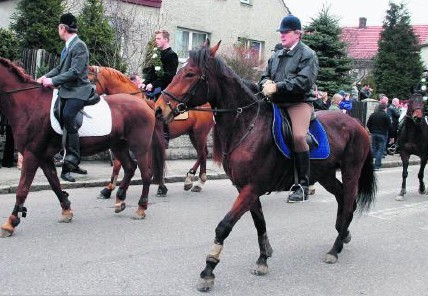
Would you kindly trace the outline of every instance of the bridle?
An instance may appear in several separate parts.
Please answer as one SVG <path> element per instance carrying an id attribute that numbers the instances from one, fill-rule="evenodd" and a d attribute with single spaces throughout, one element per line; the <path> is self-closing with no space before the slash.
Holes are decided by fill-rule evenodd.
<path id="1" fill-rule="evenodd" d="M 99 84 L 102 89 L 104 89 L 104 88 L 100 81 L 98 77 L 98 75 L 100 72 L 100 68 L 97 66 L 93 66 L 94 70 L 95 71 L 88 71 L 90 72 L 88 73 L 93 75 L 93 79 L 91 81 L 91 79 L 89 80 L 91 84 L 96 86 L 97 82 Z"/>

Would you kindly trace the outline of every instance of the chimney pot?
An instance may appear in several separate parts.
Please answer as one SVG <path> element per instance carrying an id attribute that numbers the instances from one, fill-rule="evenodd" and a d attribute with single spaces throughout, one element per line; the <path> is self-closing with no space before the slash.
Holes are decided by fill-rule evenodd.
<path id="1" fill-rule="evenodd" d="M 359 20 L 359 28 L 361 29 L 365 29 L 366 27 L 367 22 L 367 18 L 363 17 L 360 17 Z"/>

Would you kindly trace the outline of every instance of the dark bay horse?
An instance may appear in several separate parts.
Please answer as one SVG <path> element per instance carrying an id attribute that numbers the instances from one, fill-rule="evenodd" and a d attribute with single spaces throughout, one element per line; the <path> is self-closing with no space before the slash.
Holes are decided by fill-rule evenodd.
<path id="1" fill-rule="evenodd" d="M 61 147 L 61 135 L 57 134 L 51 126 L 50 119 L 50 109 L 53 90 L 49 88 L 43 88 L 20 68 L 5 58 L 0 58 L 0 109 L 9 121 L 18 151 L 23 155 L 23 163 L 20 180 L 16 193 L 16 202 L 11 215 L 1 227 L 1 237 L 12 235 L 16 227 L 20 222 L 20 216 L 25 217 L 27 209 L 23 206 L 26 199 L 37 169 L 41 167 L 62 208 L 62 222 L 70 222 L 73 216 L 67 192 L 62 191 L 52 157 Z M 136 100 L 133 96 L 124 94 L 104 96 L 112 116 L 112 125 L 111 132 L 104 136 L 88 137 L 81 137 L 81 155 L 92 155 L 110 148 L 123 164 L 125 175 L 118 194 L 116 213 L 124 209 L 124 197 L 137 166 L 140 170 L 143 184 L 142 192 L 135 215 L 136 220 L 144 218 L 148 203 L 149 188 L 153 176 L 154 181 L 159 181 L 163 176 L 165 159 L 162 122 L 155 119 L 154 112 L 144 101 Z M 129 149 L 134 153 L 137 163 L 132 160 L 129 155 Z"/>
<path id="2" fill-rule="evenodd" d="M 184 185 L 184 190 L 191 190 L 195 192 L 200 192 L 206 180 L 206 164 L 208 155 L 207 140 L 208 135 L 214 124 L 213 117 L 210 112 L 204 112 L 188 111 L 188 119 L 174 120 L 169 123 L 169 135 L 171 139 L 187 134 L 197 153 L 197 160 L 187 174 Z M 126 93 L 134 95 L 142 99 L 147 99 L 146 95 L 125 75 L 119 71 L 108 67 L 90 66 L 89 70 L 89 79 L 95 83 L 98 94 L 109 94 Z M 116 183 L 121 166 L 119 161 L 114 161 L 111 182 L 108 186 L 101 191 L 101 196 L 105 198 L 109 198 L 116 185 Z M 165 196 L 167 191 L 163 178 L 159 185 L 158 192 L 158 196 Z M 196 179 L 195 174 L 200 166 L 199 181 L 194 183 Z M 146 100 L 148 104 L 154 106 L 154 102 L 150 100 Z"/>
<path id="3" fill-rule="evenodd" d="M 222 162 L 225 171 L 237 189 L 239 193 L 231 209 L 216 227 L 214 244 L 206 259 L 206 266 L 199 276 L 198 291 L 208 291 L 213 287 L 214 279 L 213 271 L 218 263 L 225 239 L 228 237 L 234 226 L 244 213 L 250 211 L 257 231 L 260 253 L 254 273 L 262 276 L 268 272 L 267 259 L 273 254 L 266 231 L 266 225 L 260 201 L 260 196 L 273 191 L 285 191 L 291 189 L 293 170 L 291 161 L 282 156 L 275 146 L 271 130 L 273 115 L 271 103 L 257 99 L 236 74 L 220 59 L 214 56 L 220 44 L 210 49 L 208 41 L 201 49 L 191 51 L 187 64 L 178 72 L 156 103 L 156 112 L 161 113 L 165 120 L 170 120 L 179 112 L 209 102 L 215 110 L 214 145 L 214 160 Z M 352 239 L 348 229 L 357 206 L 360 211 L 368 210 L 374 201 L 377 186 L 374 173 L 368 133 L 358 121 L 343 113 L 330 111 L 319 111 L 317 115 L 328 135 L 331 151 L 327 159 L 311 161 L 314 180 L 318 182 L 334 195 L 338 204 L 335 228 L 338 233 L 333 245 L 324 258 L 327 263 L 335 263 L 344 245 Z M 341 170 L 342 182 L 336 178 L 337 168 Z"/>
<path id="4" fill-rule="evenodd" d="M 417 93 L 412 95 L 408 102 L 408 106 L 406 114 L 403 120 L 402 126 L 399 131 L 398 140 L 397 140 L 403 167 L 402 174 L 402 182 L 400 194 L 396 198 L 396 200 L 400 201 L 404 200 L 404 196 L 406 193 L 406 181 L 408 174 L 409 159 L 412 154 L 418 156 L 420 159 L 420 168 L 418 174 L 419 184 L 419 188 L 418 190 L 420 194 L 426 194 L 426 188 L 423 180 L 424 176 L 424 170 L 427 163 L 428 155 L 428 128 L 427 119 L 424 115 L 425 105 L 422 95 Z"/>

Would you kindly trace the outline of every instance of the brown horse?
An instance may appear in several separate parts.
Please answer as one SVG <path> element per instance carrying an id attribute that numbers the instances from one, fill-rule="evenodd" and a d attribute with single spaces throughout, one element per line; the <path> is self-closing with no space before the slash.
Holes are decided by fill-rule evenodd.
<path id="1" fill-rule="evenodd" d="M 61 147 L 61 135 L 57 134 L 51 126 L 50 113 L 53 90 L 49 88 L 43 88 L 20 68 L 5 58 L 0 58 L 0 109 L 9 121 L 18 151 L 23 155 L 23 163 L 20 180 L 16 193 L 16 202 L 11 215 L 1 227 L 1 237 L 12 235 L 16 227 L 20 222 L 20 216 L 25 217 L 27 209 L 23 206 L 38 167 L 42 169 L 58 199 L 62 208 L 62 222 L 70 222 L 73 216 L 67 192 L 62 191 L 52 157 Z M 110 148 L 123 164 L 125 173 L 117 197 L 116 212 L 122 211 L 125 207 L 124 201 L 128 187 L 138 165 L 141 173 L 143 188 L 135 218 L 140 219 L 144 218 L 148 203 L 149 188 L 153 176 L 155 182 L 163 178 L 165 157 L 164 151 L 162 122 L 157 123 L 152 109 L 143 101 L 136 100 L 133 96 L 124 94 L 103 97 L 110 108 L 112 119 L 112 125 L 110 133 L 103 136 L 86 136 L 81 138 L 81 152 L 82 156 L 95 154 Z M 129 149 L 134 153 L 137 163 L 130 158 Z"/>
<path id="2" fill-rule="evenodd" d="M 292 161 L 282 156 L 275 145 L 271 130 L 273 115 L 271 103 L 257 99 L 251 91 L 242 83 L 240 78 L 220 59 L 214 56 L 220 44 L 210 49 L 208 41 L 201 49 L 191 51 L 187 63 L 176 75 L 156 103 L 157 111 L 168 121 L 183 110 L 209 102 L 215 110 L 214 147 L 214 160 L 222 162 L 225 171 L 239 192 L 233 206 L 216 228 L 214 244 L 206 259 L 206 266 L 200 275 L 198 286 L 199 291 L 209 291 L 214 283 L 213 271 L 218 263 L 225 239 L 228 237 L 234 226 L 244 213 L 250 211 L 257 231 L 260 253 L 254 273 L 262 276 L 268 272 L 267 259 L 273 254 L 266 231 L 266 225 L 260 201 L 260 196 L 269 192 L 289 190 L 292 184 L 293 168 Z M 318 182 L 334 195 L 338 204 L 336 226 L 338 234 L 331 249 L 325 256 L 326 263 L 335 263 L 345 244 L 352 238 L 348 229 L 353 218 L 353 214 L 357 207 L 362 211 L 369 209 L 375 197 L 376 187 L 376 179 L 374 173 L 368 133 L 358 121 L 343 113 L 330 111 L 319 111 L 317 116 L 327 132 L 330 149 L 328 159 L 311 161 L 314 180 Z M 342 182 L 335 177 L 337 169 L 341 170 Z"/>
<path id="3" fill-rule="evenodd" d="M 396 198 L 396 200 L 400 201 L 404 200 L 404 196 L 406 193 L 406 181 L 408 174 L 408 170 L 410 155 L 417 155 L 420 159 L 420 168 L 418 174 L 419 184 L 419 188 L 418 190 L 420 194 L 425 194 L 426 190 L 425 185 L 423 180 L 424 176 L 424 170 L 427 163 L 428 155 L 428 126 L 425 115 L 424 117 L 425 105 L 422 95 L 417 93 L 412 95 L 408 103 L 408 108 L 398 135 L 398 145 L 403 168 L 402 173 L 402 182 L 400 194 Z"/>
<path id="4" fill-rule="evenodd" d="M 197 152 L 197 159 L 192 168 L 188 171 L 184 185 L 184 190 L 192 189 L 195 193 L 201 191 L 206 180 L 206 164 L 208 155 L 207 140 L 208 135 L 214 124 L 213 118 L 211 112 L 203 112 L 189 111 L 187 119 L 174 120 L 169 123 L 169 137 L 173 139 L 185 134 L 188 134 L 191 142 Z M 94 83 L 99 94 L 109 94 L 126 93 L 134 95 L 146 100 L 150 105 L 154 106 L 153 100 L 147 100 L 145 93 L 140 90 L 129 78 L 119 71 L 112 68 L 106 67 L 90 66 L 89 76 L 90 80 Z M 109 198 L 116 185 L 116 183 L 121 166 L 119 161 L 114 161 L 111 182 L 108 186 L 101 191 L 100 198 Z M 162 178 L 157 193 L 158 196 L 166 196 L 167 189 Z M 195 183 L 196 179 L 195 174 L 200 166 L 199 181 Z"/>

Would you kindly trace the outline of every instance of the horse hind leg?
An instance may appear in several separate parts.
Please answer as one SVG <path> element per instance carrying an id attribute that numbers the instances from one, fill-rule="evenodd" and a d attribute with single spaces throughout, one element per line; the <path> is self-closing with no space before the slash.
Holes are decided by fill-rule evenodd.
<path id="1" fill-rule="evenodd" d="M 113 165 L 113 169 L 110 183 L 104 188 L 100 192 L 97 198 L 100 199 L 109 199 L 116 186 L 119 174 L 121 168 L 121 164 L 119 160 L 117 159 L 112 160 Z"/>
<path id="2" fill-rule="evenodd" d="M 396 198 L 394 198 L 398 201 L 402 201 L 404 200 L 404 196 L 406 193 L 406 180 L 408 176 L 408 171 L 409 161 L 410 155 L 406 154 L 402 151 L 400 154 L 402 162 L 402 168 L 403 166 L 402 173 L 402 183 L 400 192 Z"/>

